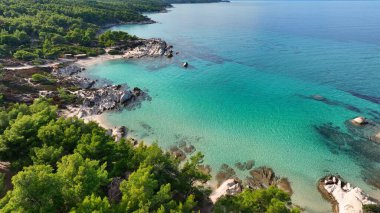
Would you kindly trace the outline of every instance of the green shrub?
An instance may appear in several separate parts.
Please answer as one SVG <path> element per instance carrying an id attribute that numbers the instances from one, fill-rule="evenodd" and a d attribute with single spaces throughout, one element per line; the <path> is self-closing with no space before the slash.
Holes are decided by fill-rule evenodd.
<path id="1" fill-rule="evenodd" d="M 72 94 L 63 88 L 58 88 L 58 96 L 62 102 L 67 103 L 73 103 L 75 101 L 76 97 L 76 96 Z"/>
<path id="2" fill-rule="evenodd" d="M 121 51 L 114 49 L 111 50 L 110 51 L 109 49 L 108 54 L 113 55 L 120 55 L 123 53 Z"/>
<path id="3" fill-rule="evenodd" d="M 56 80 L 44 75 L 40 74 L 36 73 L 38 74 L 33 74 L 32 76 L 32 80 L 33 82 L 47 85 L 48 84 L 53 84 L 57 81 Z"/>
<path id="4" fill-rule="evenodd" d="M 363 205 L 363 209 L 364 213 L 380 213 L 380 206 L 374 204 L 370 204 L 368 205 Z"/>
<path id="5" fill-rule="evenodd" d="M 107 47 L 112 46 L 125 42 L 129 40 L 136 40 L 137 38 L 136 36 L 132 36 L 125 32 L 119 31 L 107 31 L 105 32 L 99 36 L 98 40 L 101 45 Z"/>
<path id="6" fill-rule="evenodd" d="M 21 60 L 30 61 L 38 58 L 38 55 L 34 53 L 29 52 L 24 50 L 18 50 L 13 56 L 17 59 Z"/>
<path id="7" fill-rule="evenodd" d="M 5 180 L 4 182 L 5 178 L 5 175 L 2 173 L 0 173 L 0 196 L 4 193 L 5 189 Z"/>
<path id="8" fill-rule="evenodd" d="M 287 205 L 291 200 L 289 195 L 283 191 L 273 186 L 266 189 L 258 189 L 256 190 L 246 189 L 241 193 L 235 196 L 225 196 L 219 199 L 216 203 L 214 207 L 213 212 L 218 213 L 230 213 L 253 212 L 290 213 L 296 213 L 301 212 L 296 208 L 289 208 Z"/>

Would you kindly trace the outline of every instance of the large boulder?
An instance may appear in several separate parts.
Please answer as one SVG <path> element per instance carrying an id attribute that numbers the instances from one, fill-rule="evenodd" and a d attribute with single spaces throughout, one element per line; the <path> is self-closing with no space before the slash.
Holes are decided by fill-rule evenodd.
<path id="1" fill-rule="evenodd" d="M 69 76 L 76 74 L 82 71 L 82 68 L 77 66 L 78 65 L 73 64 L 60 68 L 54 69 L 52 74 L 62 77 Z"/>
<path id="2" fill-rule="evenodd" d="M 267 188 L 272 185 L 275 185 L 277 180 L 277 179 L 274 172 L 271 168 L 265 167 L 260 167 L 250 171 L 251 176 L 252 177 L 247 179 L 249 179 L 248 184 L 251 188 Z"/>
<path id="3" fill-rule="evenodd" d="M 112 133 L 112 134 L 115 138 L 116 141 L 119 141 L 126 136 L 128 131 L 126 127 L 124 126 L 120 126 L 122 127 L 115 128 Z"/>
<path id="4" fill-rule="evenodd" d="M 275 175 L 275 173 L 271 168 L 267 167 L 260 167 L 254 169 L 249 172 L 251 176 L 246 178 L 246 186 L 252 189 L 256 189 L 267 188 L 271 186 L 275 186 L 283 190 L 289 194 L 291 195 L 293 192 L 290 182 L 287 178 L 281 178 Z"/>
<path id="5" fill-rule="evenodd" d="M 355 125 L 361 126 L 367 124 L 368 124 L 368 122 L 365 117 L 360 116 L 358 117 L 357 117 L 351 120 L 350 122 Z"/>
<path id="6" fill-rule="evenodd" d="M 128 101 L 132 98 L 132 96 L 131 92 L 127 91 L 126 91 L 121 95 L 120 99 L 120 103 L 122 104 Z"/>
<path id="7" fill-rule="evenodd" d="M 164 41 L 160 39 L 147 39 L 145 40 L 141 40 L 135 41 L 135 45 L 133 45 L 133 47 L 129 49 L 125 52 L 124 57 L 129 58 L 153 57 L 155 57 L 164 56 L 166 52 L 170 51 L 170 49 L 165 41 Z"/>
<path id="8" fill-rule="evenodd" d="M 209 197 L 213 203 L 217 203 L 215 202 L 221 197 L 227 195 L 235 195 L 242 192 L 242 186 L 240 182 L 234 179 L 229 179 L 225 181 L 224 181 Z"/>

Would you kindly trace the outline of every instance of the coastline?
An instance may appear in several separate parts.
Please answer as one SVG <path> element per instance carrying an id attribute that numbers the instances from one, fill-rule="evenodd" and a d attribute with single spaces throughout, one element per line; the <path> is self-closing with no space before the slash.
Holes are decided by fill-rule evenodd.
<path id="1" fill-rule="evenodd" d="M 104 114 L 94 115 L 92 115 L 80 118 L 78 116 L 79 108 L 68 107 L 68 109 L 64 109 L 59 111 L 59 115 L 65 118 L 72 118 L 76 117 L 76 118 L 84 120 L 85 123 L 94 122 L 95 122 L 101 127 L 105 129 L 111 129 L 113 128 L 111 124 L 107 122 L 105 118 L 104 119 Z"/>
<path id="2" fill-rule="evenodd" d="M 123 59 L 125 57 L 122 55 L 110 55 L 107 53 L 105 53 L 105 54 L 93 57 L 89 57 L 84 59 L 79 59 L 73 63 L 76 65 L 87 69 L 89 67 L 98 64 L 113 60 Z"/>

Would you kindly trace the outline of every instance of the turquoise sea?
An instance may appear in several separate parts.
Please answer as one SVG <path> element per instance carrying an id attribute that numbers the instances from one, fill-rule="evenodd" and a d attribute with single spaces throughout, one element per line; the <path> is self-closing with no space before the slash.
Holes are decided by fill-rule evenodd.
<path id="1" fill-rule="evenodd" d="M 273 168 L 276 174 L 290 179 L 294 190 L 293 200 L 310 212 L 331 212 L 330 204 L 322 199 L 316 188 L 316 181 L 327 173 L 337 173 L 353 184 L 359 186 L 373 196 L 380 198 L 380 191 L 369 185 L 366 181 L 378 167 L 378 159 L 369 156 L 360 148 L 333 145 L 347 139 L 328 128 L 323 134 L 315 128 L 328 123 L 341 128 L 341 132 L 347 132 L 344 122 L 360 114 L 376 120 L 380 105 L 380 2 L 370 1 L 234 1 L 230 3 L 202 4 L 177 4 L 166 13 L 148 14 L 158 24 L 118 26 L 112 30 L 121 30 L 146 38 L 162 38 L 174 46 L 174 51 L 179 52 L 173 59 L 151 59 L 111 61 L 92 66 L 86 74 L 91 77 L 104 79 L 115 84 L 125 83 L 132 87 L 139 87 L 147 91 L 152 99 L 144 102 L 137 109 L 106 113 L 104 117 L 109 124 L 115 126 L 124 125 L 131 129 L 131 134 L 149 143 L 157 141 L 160 146 L 167 148 L 181 141 L 187 141 L 205 154 L 205 162 L 211 165 L 215 174 L 223 162 L 233 166 L 238 161 L 255 160 L 257 166 L 265 165 Z M 326 97 L 326 102 L 313 100 L 309 97 L 317 94 Z M 182 61 L 188 61 L 190 66 L 187 70 L 181 66 Z M 248 176 L 248 171 L 242 172 L 236 169 L 241 177 Z"/>

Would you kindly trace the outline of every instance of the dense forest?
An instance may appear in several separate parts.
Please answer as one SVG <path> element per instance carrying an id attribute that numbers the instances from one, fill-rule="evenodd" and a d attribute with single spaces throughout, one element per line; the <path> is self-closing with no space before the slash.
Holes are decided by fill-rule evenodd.
<path id="1" fill-rule="evenodd" d="M 89 55 L 97 55 L 103 53 L 103 44 L 98 41 L 97 33 L 101 28 L 110 24 L 116 24 L 134 22 L 148 21 L 148 18 L 142 15 L 141 12 L 154 11 L 159 11 L 170 5 L 169 4 L 158 0 L 128 0 L 122 1 L 118 0 L 106 1 L 66 0 L 0 0 L 0 22 L 1 26 L 0 39 L 0 58 L 11 57 L 18 59 L 38 62 L 38 59 L 54 59 L 64 53 L 85 53 Z"/>
<path id="2" fill-rule="evenodd" d="M 54 59 L 66 53 L 75 54 L 85 53 L 91 56 L 95 56 L 104 53 L 104 43 L 98 42 L 98 34 L 99 30 L 112 24 L 118 24 L 134 22 L 146 22 L 151 21 L 140 13 L 145 12 L 161 11 L 170 6 L 171 2 L 181 3 L 190 2 L 210 2 L 210 0 L 179 0 L 107 0 L 90 1 L 88 0 L 0 0 L 0 58 L 14 58 L 26 61 L 32 61 L 35 63 L 41 63 L 41 59 Z M 119 41 L 116 37 L 113 42 Z"/>
<path id="3" fill-rule="evenodd" d="M 10 162 L 10 173 L 16 174 L 12 177 L 13 189 L 7 190 L 4 183 L 4 175 L 0 176 L 0 196 L 6 194 L 0 201 L 1 212 L 160 212 L 191 212 L 201 210 L 207 202 L 210 191 L 201 184 L 209 180 L 210 176 L 200 169 L 203 163 L 203 156 L 200 152 L 193 155 L 183 164 L 170 154 L 161 150 L 156 144 L 147 146 L 142 143 L 136 146 L 124 139 L 117 142 L 95 123 L 84 123 L 81 119 L 71 118 L 67 119 L 57 116 L 57 107 L 50 104 L 49 100 L 37 99 L 32 105 L 16 104 L 8 108 L 0 110 L 0 161 Z M 248 188 L 238 196 L 222 198 L 215 206 L 215 212 L 298 212 L 297 208 L 292 210 L 286 205 L 290 202 L 290 196 L 277 188 L 271 188 L 253 191 Z"/>
<path id="4" fill-rule="evenodd" d="M 222 2 L 222 0 L 167 0 L 168 3 L 209 3 L 218 2 Z"/>

